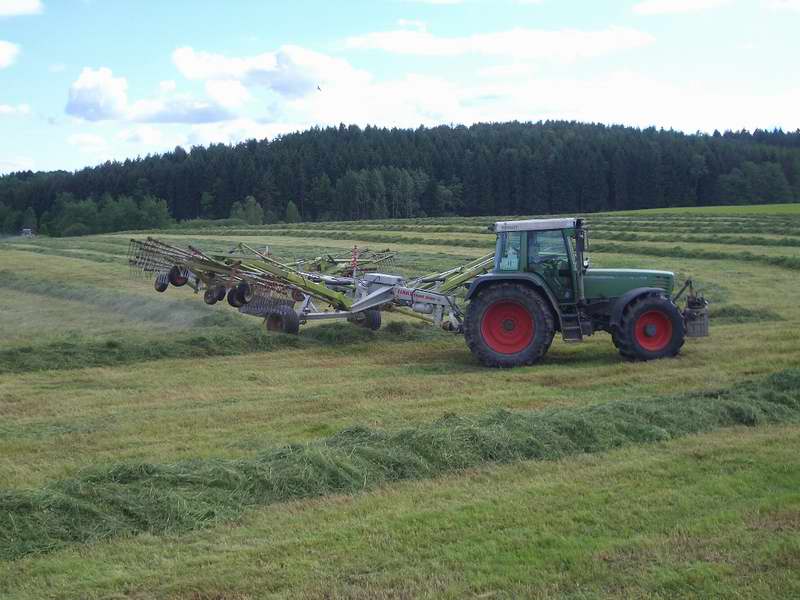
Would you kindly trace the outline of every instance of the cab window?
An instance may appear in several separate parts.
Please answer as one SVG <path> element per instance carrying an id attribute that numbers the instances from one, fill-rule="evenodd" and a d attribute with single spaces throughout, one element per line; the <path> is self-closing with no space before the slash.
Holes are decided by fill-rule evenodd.
<path id="1" fill-rule="evenodd" d="M 522 236 L 521 232 L 505 232 L 498 236 L 496 255 L 496 269 L 500 271 L 518 271 L 520 267 L 521 244 Z"/>
<path id="2" fill-rule="evenodd" d="M 551 231 L 532 231 L 528 233 L 528 248 L 527 257 L 529 270 L 533 270 L 535 266 L 546 262 L 561 261 L 566 261 L 568 264 L 568 255 L 563 235 L 561 230 L 553 230 Z"/>

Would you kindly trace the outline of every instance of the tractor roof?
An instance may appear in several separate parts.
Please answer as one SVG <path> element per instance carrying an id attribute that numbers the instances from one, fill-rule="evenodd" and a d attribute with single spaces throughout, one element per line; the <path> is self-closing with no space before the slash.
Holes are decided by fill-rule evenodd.
<path id="1" fill-rule="evenodd" d="M 557 218 L 555 219 L 536 219 L 513 221 L 506 221 L 496 222 L 492 228 L 496 232 L 516 231 L 549 230 L 575 228 L 578 218 Z"/>

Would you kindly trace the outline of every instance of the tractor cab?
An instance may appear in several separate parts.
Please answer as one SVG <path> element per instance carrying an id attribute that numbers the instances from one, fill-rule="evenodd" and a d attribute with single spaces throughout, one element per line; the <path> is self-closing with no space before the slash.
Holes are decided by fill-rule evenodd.
<path id="1" fill-rule="evenodd" d="M 580 281 L 583 269 L 583 252 L 585 240 L 581 219 L 572 218 L 540 219 L 519 221 L 497 222 L 492 228 L 497 234 L 494 274 L 527 273 L 535 274 L 543 280 L 559 303 L 575 303 L 580 296 Z"/>

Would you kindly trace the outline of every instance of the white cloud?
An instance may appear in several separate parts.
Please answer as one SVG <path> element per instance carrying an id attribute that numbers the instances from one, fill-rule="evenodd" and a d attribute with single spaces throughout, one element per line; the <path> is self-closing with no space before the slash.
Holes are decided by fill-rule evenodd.
<path id="1" fill-rule="evenodd" d="M 762 4 L 768 8 L 774 10 L 785 10 L 797 12 L 800 12 L 800 0 L 763 0 Z"/>
<path id="2" fill-rule="evenodd" d="M 701 11 L 720 7 L 730 2 L 730 0 L 643 0 L 633 6 L 633 12 L 640 15 L 657 15 L 699 12 Z"/>
<path id="3" fill-rule="evenodd" d="M 160 130 L 150 125 L 140 125 L 138 126 L 120 131 L 117 135 L 117 139 L 123 142 L 151 146 L 158 146 L 163 144 L 163 136 Z"/>
<path id="4" fill-rule="evenodd" d="M 67 139 L 67 142 L 71 145 L 78 147 L 82 151 L 92 153 L 102 151 L 106 146 L 106 140 L 99 135 L 88 133 L 71 134 Z"/>
<path id="5" fill-rule="evenodd" d="M 250 100 L 251 96 L 246 87 L 239 80 L 210 80 L 205 83 L 206 94 L 219 105 L 231 109 L 235 109 L 240 107 Z"/>
<path id="6" fill-rule="evenodd" d="M 409 2 L 413 2 L 426 4 L 439 5 L 453 5 L 460 4 L 464 2 L 464 0 L 403 0 Z"/>
<path id="7" fill-rule="evenodd" d="M 196 80 L 215 80 L 228 81 L 235 80 L 250 86 L 257 85 L 264 86 L 282 96 L 292 98 L 313 92 L 318 87 L 334 82 L 348 81 L 354 83 L 368 79 L 368 74 L 356 70 L 345 61 L 297 46 L 283 46 L 279 50 L 249 57 L 228 57 L 223 55 L 194 50 L 190 47 L 177 48 L 172 55 L 174 64 L 186 78 Z"/>
<path id="8" fill-rule="evenodd" d="M 114 77 L 111 70 L 104 67 L 96 70 L 87 67 L 82 70 L 77 80 L 70 87 L 66 110 L 68 114 L 91 121 L 122 118 L 127 110 L 127 80 L 123 77 Z"/>
<path id="9" fill-rule="evenodd" d="M 634 29 L 619 27 L 611 27 L 603 30 L 585 31 L 572 29 L 552 30 L 540 30 L 517 28 L 505 31 L 464 36 L 446 37 L 438 36 L 426 31 L 400 30 L 370 33 L 348 38 L 345 43 L 349 48 L 378 49 L 397 54 L 436 56 L 456 56 L 470 54 L 511 57 L 521 59 L 544 59 L 571 60 L 606 55 L 614 52 L 639 48 L 654 42 L 654 36 Z"/>
<path id="10" fill-rule="evenodd" d="M 192 126 L 187 137 L 187 145 L 205 145 L 217 143 L 231 144 L 248 139 L 260 139 L 267 138 L 271 139 L 279 135 L 301 130 L 308 128 L 312 124 L 305 122 L 299 122 L 261 123 L 251 119 L 242 118 L 219 123 L 200 124 Z"/>
<path id="11" fill-rule="evenodd" d="M 482 77 L 489 78 L 529 77 L 533 72 L 533 66 L 523 63 L 512 63 L 510 64 L 498 65 L 482 68 L 477 71 L 478 75 Z"/>
<path id="12" fill-rule="evenodd" d="M 202 100 L 197 100 L 187 95 L 175 95 L 167 98 L 149 99 L 137 101 L 130 106 L 125 118 L 132 121 L 156 123 L 200 123 L 221 121 L 232 118 L 232 114 L 222 107 L 215 103 Z"/>
<path id="13" fill-rule="evenodd" d="M 169 85 L 161 85 L 162 96 L 152 99 L 145 99 L 130 103 L 127 94 L 127 80 L 123 77 L 115 77 L 110 69 L 106 68 L 93 69 L 88 67 L 83 69 L 78 79 L 71 85 L 66 110 L 68 114 L 88 121 L 119 120 L 165 123 L 197 123 L 223 120 L 233 117 L 226 109 L 215 103 L 196 99 L 184 94 L 171 94 Z"/>
<path id="14" fill-rule="evenodd" d="M 678 85 L 630 72 L 617 72 L 603 76 L 577 79 L 560 78 L 494 81 L 484 82 L 451 90 L 455 108 L 447 114 L 452 122 L 467 123 L 487 121 L 565 119 L 589 122 L 616 123 L 644 127 L 653 126 L 679 129 L 687 132 L 746 128 L 750 129 L 780 126 L 789 129 L 800 127 L 800 115 L 795 108 L 800 102 L 800 87 L 769 95 L 747 94 L 732 95 L 701 83 Z"/>
<path id="15" fill-rule="evenodd" d="M 40 0 L 0 0 L 0 17 L 16 16 L 38 14 L 42 12 L 43 6 Z"/>
<path id="16" fill-rule="evenodd" d="M 175 91 L 177 87 L 175 80 L 166 80 L 159 83 L 159 89 L 161 93 L 166 94 L 170 93 Z"/>
<path id="17" fill-rule="evenodd" d="M 19 53 L 19 46 L 10 42 L 0 40 L 0 69 L 8 67 L 14 63 Z"/>
<path id="18" fill-rule="evenodd" d="M 10 105 L 0 104 L 0 116 L 8 116 L 15 115 L 22 116 L 30 114 L 31 110 L 29 104 L 21 104 L 14 106 Z"/>
<path id="19" fill-rule="evenodd" d="M 9 159 L 4 159 L 0 158 L 0 175 L 15 172 L 33 170 L 35 164 L 34 160 L 28 157 L 16 157 Z"/>
<path id="20" fill-rule="evenodd" d="M 427 26 L 426 22 L 421 20 L 407 19 L 402 18 L 397 20 L 397 26 L 403 28 L 407 27 L 414 28 L 420 30 L 426 30 Z"/>

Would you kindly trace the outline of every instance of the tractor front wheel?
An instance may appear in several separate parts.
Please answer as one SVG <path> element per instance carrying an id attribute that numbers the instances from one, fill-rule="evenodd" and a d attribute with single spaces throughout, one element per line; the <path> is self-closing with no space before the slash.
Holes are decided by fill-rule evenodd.
<path id="1" fill-rule="evenodd" d="M 619 325 L 612 334 L 614 343 L 623 357 L 633 360 L 650 360 L 677 355 L 684 343 L 685 329 L 683 318 L 679 310 L 669 298 L 657 295 L 650 295 L 635 299 L 625 309 Z"/>
<path id="2" fill-rule="evenodd" d="M 552 312 L 545 299 L 533 289 L 525 285 L 510 283 L 495 284 L 480 292 L 469 303 L 464 326 L 465 337 L 469 348 L 482 364 L 493 367 L 510 367 L 533 364 L 542 358 L 552 342 L 555 330 Z"/>

